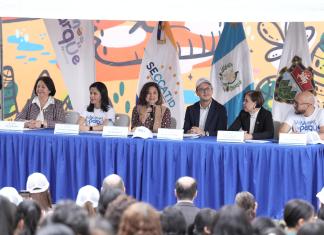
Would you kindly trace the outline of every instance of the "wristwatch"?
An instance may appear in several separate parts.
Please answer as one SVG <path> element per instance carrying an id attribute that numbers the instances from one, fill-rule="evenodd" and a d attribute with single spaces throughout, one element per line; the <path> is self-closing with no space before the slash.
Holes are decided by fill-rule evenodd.
<path id="1" fill-rule="evenodd" d="M 205 131 L 205 136 L 209 136 L 209 132 L 207 131 Z"/>

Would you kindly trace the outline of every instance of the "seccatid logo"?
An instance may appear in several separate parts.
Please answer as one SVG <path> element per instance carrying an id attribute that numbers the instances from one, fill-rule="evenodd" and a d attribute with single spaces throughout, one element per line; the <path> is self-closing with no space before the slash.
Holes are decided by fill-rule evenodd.
<path id="1" fill-rule="evenodd" d="M 241 85 L 242 81 L 238 79 L 238 75 L 239 71 L 234 71 L 234 67 L 232 63 L 227 63 L 221 67 L 219 75 L 219 78 L 222 84 L 223 90 L 226 92 L 232 91 L 233 90 Z"/>

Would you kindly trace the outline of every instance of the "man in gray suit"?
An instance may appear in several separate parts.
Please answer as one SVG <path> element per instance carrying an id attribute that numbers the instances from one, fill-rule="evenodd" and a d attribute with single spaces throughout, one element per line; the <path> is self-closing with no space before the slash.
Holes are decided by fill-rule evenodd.
<path id="1" fill-rule="evenodd" d="M 194 220 L 196 216 L 200 209 L 196 207 L 193 202 L 197 195 L 197 184 L 195 179 L 191 177 L 186 176 L 178 179 L 175 186 L 175 195 L 177 199 L 177 203 L 174 206 L 180 210 L 183 214 L 185 218 L 186 222 L 187 228 L 192 224 L 194 223 Z"/>

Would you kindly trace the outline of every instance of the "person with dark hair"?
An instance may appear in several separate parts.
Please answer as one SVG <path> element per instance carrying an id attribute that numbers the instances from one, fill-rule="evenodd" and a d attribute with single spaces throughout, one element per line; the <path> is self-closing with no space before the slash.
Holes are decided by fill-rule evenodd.
<path id="1" fill-rule="evenodd" d="M 104 217 L 109 221 L 113 228 L 115 235 L 119 230 L 119 226 L 121 219 L 122 216 L 125 210 L 131 205 L 137 202 L 136 201 L 133 197 L 132 197 L 125 194 L 120 194 L 115 200 L 110 203 L 107 209 Z"/>
<path id="2" fill-rule="evenodd" d="M 223 206 L 220 210 L 216 221 L 214 225 L 213 232 L 214 235 L 249 235 L 253 234 L 251 225 L 249 219 L 246 214 L 244 210 L 234 205 L 226 205 L 228 206 Z"/>
<path id="3" fill-rule="evenodd" d="M 112 125 L 115 121 L 115 112 L 112 105 L 110 98 L 109 100 L 108 92 L 107 88 L 104 83 L 100 82 L 95 82 L 90 85 L 89 89 L 90 93 L 90 103 L 84 112 L 80 114 L 79 122 L 80 130 L 83 131 L 102 131 L 104 126 L 108 125 Z"/>
<path id="4" fill-rule="evenodd" d="M 318 211 L 317 217 L 319 217 L 317 218 L 324 221 L 324 205 L 322 204 Z"/>
<path id="5" fill-rule="evenodd" d="M 259 139 L 272 139 L 274 135 L 274 128 L 272 116 L 272 113 L 261 106 L 264 104 L 264 99 L 261 92 L 252 90 L 245 93 L 243 103 L 243 109 L 235 120 L 229 128 L 228 130 L 233 131 L 237 131 L 241 129 L 246 132 L 244 136 L 244 140 Z"/>
<path id="6" fill-rule="evenodd" d="M 274 228 L 269 228 L 263 231 L 261 231 L 260 235 L 286 235 L 286 234 L 283 229 L 282 229 L 279 227 L 272 227 Z"/>
<path id="7" fill-rule="evenodd" d="M 309 223 L 302 226 L 297 233 L 297 235 L 323 235 L 324 233 L 324 222 L 320 220 L 319 220 L 314 223 Z"/>
<path id="8" fill-rule="evenodd" d="M 54 98 L 56 91 L 55 86 L 53 81 L 50 77 L 46 76 L 42 76 L 37 79 L 33 89 L 34 93 L 34 97 L 28 100 L 22 111 L 18 113 L 15 120 L 20 121 L 25 121 L 25 127 L 34 129 L 35 128 L 54 128 L 56 123 L 63 123 L 65 115 L 64 113 L 63 104 L 60 100 Z"/>
<path id="9" fill-rule="evenodd" d="M 287 235 L 292 235 L 296 234 L 299 229 L 305 224 L 313 220 L 314 218 L 314 209 L 312 205 L 306 201 L 298 199 L 294 199 L 287 202 L 284 209 L 284 221 L 286 222 L 287 228 Z"/>
<path id="10" fill-rule="evenodd" d="M 194 220 L 196 216 L 200 209 L 196 207 L 193 202 L 197 195 L 197 184 L 195 179 L 191 177 L 186 176 L 178 179 L 175 186 L 175 195 L 177 199 L 177 203 L 173 206 L 179 209 L 183 214 L 185 218 L 187 227 L 187 230 L 189 226 L 194 223 Z"/>
<path id="11" fill-rule="evenodd" d="M 160 216 L 160 220 L 162 229 L 162 234 L 165 235 L 186 235 L 187 225 L 186 227 L 186 222 L 184 216 L 180 210 L 178 208 L 174 207 L 167 207 L 165 208 L 164 208 Z"/>
<path id="12" fill-rule="evenodd" d="M 216 215 L 217 214 L 215 210 L 208 208 L 204 208 L 200 210 L 196 216 L 194 222 L 193 234 L 196 235 L 210 235 L 212 232 L 212 228 Z"/>
<path id="13" fill-rule="evenodd" d="M 110 203 L 116 199 L 119 195 L 124 194 L 124 192 L 119 189 L 113 188 L 109 189 L 104 189 L 100 192 L 100 196 L 99 198 L 97 212 L 102 216 L 104 216 L 108 207 Z"/>
<path id="14" fill-rule="evenodd" d="M 75 235 L 75 234 L 72 229 L 64 224 L 50 224 L 41 228 L 37 231 L 36 235 Z"/>
<path id="15" fill-rule="evenodd" d="M 13 235 L 14 231 L 14 221 L 16 209 L 16 206 L 7 199 L 6 197 L 0 196 L 0 234 L 3 235 Z"/>
<path id="16" fill-rule="evenodd" d="M 90 235 L 114 235 L 112 226 L 111 225 L 108 221 L 101 217 L 97 216 L 90 219 L 89 224 Z"/>
<path id="17" fill-rule="evenodd" d="M 185 115 L 184 126 L 184 133 L 195 134 L 206 136 L 216 136 L 218 131 L 227 129 L 227 115 L 226 108 L 222 105 L 212 98 L 213 92 L 213 88 L 211 82 L 205 78 L 199 78 L 196 83 L 196 93 L 200 100 L 192 105 L 187 107 Z"/>
<path id="18" fill-rule="evenodd" d="M 41 209 L 39 205 L 35 201 L 31 200 L 24 200 L 18 205 L 16 213 L 15 224 L 16 230 L 16 234 L 27 235 L 34 235 L 36 232 L 36 228 L 37 230 L 38 223 L 41 217 Z"/>
<path id="19" fill-rule="evenodd" d="M 252 221 L 252 225 L 253 231 L 255 235 L 259 235 L 264 234 L 265 231 L 270 228 L 275 228 L 276 226 L 276 225 L 273 221 L 273 220 L 267 217 L 257 217 Z"/>
<path id="20" fill-rule="evenodd" d="M 163 99 L 162 94 L 158 85 L 154 82 L 147 82 L 142 88 L 140 92 L 138 103 L 133 109 L 132 114 L 131 129 L 134 131 L 136 127 L 143 126 L 147 127 L 149 129 L 153 132 L 157 132 L 159 128 L 171 128 L 171 113 L 169 108 L 163 105 Z"/>
<path id="21" fill-rule="evenodd" d="M 53 223 L 61 223 L 66 225 L 71 228 L 74 232 L 75 234 L 82 235 L 89 235 L 89 224 L 88 215 L 86 211 L 81 207 L 77 206 L 74 202 L 69 200 L 65 200 L 58 203 L 50 217 L 50 222 Z"/>
<path id="22" fill-rule="evenodd" d="M 251 221 L 256 217 L 257 203 L 254 197 L 250 192 L 245 191 L 243 192 L 237 193 L 235 199 L 235 204 L 239 207 L 243 209 L 246 213 L 250 220 Z"/>
<path id="23" fill-rule="evenodd" d="M 122 216 L 119 228 L 118 235 L 134 235 L 138 234 L 143 235 L 161 235 L 161 228 L 159 216 L 158 212 L 152 207 L 148 203 L 138 202 L 131 205 L 127 208 Z"/>

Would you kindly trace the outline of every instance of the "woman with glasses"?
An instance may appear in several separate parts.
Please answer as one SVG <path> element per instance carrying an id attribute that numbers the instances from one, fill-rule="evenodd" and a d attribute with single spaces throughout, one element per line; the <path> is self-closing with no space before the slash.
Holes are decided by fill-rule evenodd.
<path id="1" fill-rule="evenodd" d="M 258 139 L 272 139 L 274 135 L 274 128 L 273 124 L 272 113 L 262 107 L 263 103 L 264 103 L 264 99 L 261 92 L 252 90 L 245 93 L 243 103 L 243 109 L 239 115 L 233 123 L 229 128 L 230 131 L 237 131 L 241 129 L 245 131 L 244 138 L 245 140 Z"/>

